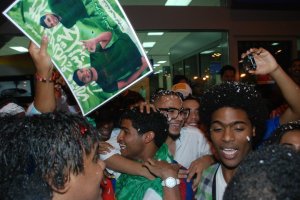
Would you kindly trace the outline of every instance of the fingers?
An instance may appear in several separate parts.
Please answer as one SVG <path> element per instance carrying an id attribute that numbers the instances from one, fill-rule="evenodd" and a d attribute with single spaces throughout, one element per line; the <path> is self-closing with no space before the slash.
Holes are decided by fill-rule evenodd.
<path id="1" fill-rule="evenodd" d="M 101 142 L 99 143 L 98 152 L 100 154 L 105 154 L 110 153 L 113 148 L 114 150 L 114 147 L 108 143 L 106 142 Z"/>
<path id="2" fill-rule="evenodd" d="M 40 51 L 44 53 L 47 52 L 48 42 L 48 36 L 47 35 L 43 35 L 42 38 L 41 44 Z"/>
<path id="3" fill-rule="evenodd" d="M 242 53 L 241 57 L 242 59 L 246 57 L 247 55 L 252 54 L 255 56 L 255 55 L 259 55 L 264 52 L 265 52 L 265 49 L 261 47 L 259 48 L 251 48 L 244 53 Z"/>
<path id="4" fill-rule="evenodd" d="M 187 178 L 188 174 L 188 170 L 180 169 L 178 171 L 178 178 Z"/>
<path id="5" fill-rule="evenodd" d="M 197 187 L 199 184 L 201 180 L 201 173 L 198 173 L 196 177 L 193 181 L 192 187 L 193 191 L 196 191 Z"/>
<path id="6" fill-rule="evenodd" d="M 38 49 L 37 45 L 33 42 L 31 40 L 29 43 L 29 47 L 28 48 L 31 55 L 32 55 L 33 51 L 36 49 Z"/>
<path id="7" fill-rule="evenodd" d="M 149 158 L 148 157 L 147 162 L 151 165 L 155 165 L 156 161 L 156 160 Z"/>
<path id="8" fill-rule="evenodd" d="M 190 169 L 187 177 L 187 182 L 189 182 L 193 179 L 196 174 L 197 173 L 195 169 L 191 169 L 191 171 Z"/>
<path id="9" fill-rule="evenodd" d="M 150 163 L 147 159 L 147 161 L 143 163 L 144 168 L 145 166 L 150 172 L 152 168 L 152 166 L 151 161 Z"/>

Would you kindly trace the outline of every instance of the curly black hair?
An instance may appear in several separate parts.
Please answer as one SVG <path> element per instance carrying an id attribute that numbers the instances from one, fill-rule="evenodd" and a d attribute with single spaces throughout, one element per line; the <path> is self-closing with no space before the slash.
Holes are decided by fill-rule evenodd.
<path id="1" fill-rule="evenodd" d="M 98 143 L 99 139 L 96 129 L 91 126 L 82 116 L 56 112 L 31 116 L 32 117 L 17 118 L 11 123 L 4 124 L 1 119 L 1 136 L 0 142 L 1 146 L 0 151 L 1 171 L 1 185 L 7 186 L 13 179 L 17 175 L 34 175 L 42 178 L 44 182 L 59 189 L 64 188 L 65 184 L 69 179 L 70 172 L 76 175 L 84 171 L 84 154 L 89 155 L 93 146 Z M 2 119 L 6 121 L 13 118 Z M 7 171 L 2 172 L 2 169 Z"/>
<path id="2" fill-rule="evenodd" d="M 265 124 L 268 117 L 268 113 L 267 108 L 259 92 L 254 89 L 254 86 L 245 83 L 239 82 L 224 82 L 209 89 L 205 91 L 201 99 L 200 116 L 203 123 L 208 127 L 210 127 L 212 114 L 217 110 L 224 107 L 231 107 L 237 109 L 241 109 L 246 112 L 251 123 L 256 129 L 256 136 L 252 139 L 253 148 L 257 145 L 263 136 L 265 129 Z"/>
<path id="3" fill-rule="evenodd" d="M 300 199 L 300 190 L 299 192 L 300 184 L 300 155 L 288 148 L 280 145 L 270 145 L 261 148 L 256 151 L 252 151 L 244 160 L 238 168 L 237 171 L 229 183 L 225 191 L 223 199 L 226 200 L 237 200 L 241 199 L 245 200 L 268 199 L 283 199 L 296 200 Z"/>
<path id="4" fill-rule="evenodd" d="M 151 103 L 155 103 L 157 101 L 163 96 L 175 96 L 180 99 L 183 100 L 183 97 L 181 93 L 180 92 L 176 92 L 169 90 L 161 89 L 157 91 L 152 94 L 150 100 Z"/>
<path id="5" fill-rule="evenodd" d="M 283 124 L 276 129 L 273 133 L 271 137 L 264 143 L 268 144 L 279 144 L 283 135 L 290 131 L 296 130 L 300 130 L 300 120 L 296 120 L 298 121 L 292 121 L 285 124 Z"/>
<path id="6" fill-rule="evenodd" d="M 163 115 L 157 112 L 150 110 L 150 114 L 145 111 L 142 114 L 139 110 L 139 109 L 136 108 L 131 110 L 126 110 L 122 115 L 120 119 L 120 123 L 122 119 L 128 119 L 132 121 L 132 126 L 136 129 L 139 135 L 143 135 L 145 133 L 149 131 L 153 131 L 155 134 L 154 141 L 155 145 L 159 148 L 166 140 L 168 136 L 168 130 L 169 124 L 168 126 L 167 118 Z"/>

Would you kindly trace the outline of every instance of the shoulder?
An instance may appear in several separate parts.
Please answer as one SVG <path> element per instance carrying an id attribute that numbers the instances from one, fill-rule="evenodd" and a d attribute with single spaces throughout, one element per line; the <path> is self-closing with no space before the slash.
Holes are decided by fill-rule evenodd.
<path id="1" fill-rule="evenodd" d="M 220 165 L 221 164 L 217 163 L 213 165 L 212 165 L 205 170 L 204 169 L 203 176 L 204 177 L 213 177 L 215 173 Z"/>
<path id="2" fill-rule="evenodd" d="M 205 170 L 203 172 L 201 180 L 200 187 L 206 188 L 204 187 L 209 187 L 211 188 L 213 181 L 213 179 L 217 170 L 219 166 L 218 162 L 217 164 L 215 164 L 211 166 Z"/>
<path id="3" fill-rule="evenodd" d="M 111 134 L 111 137 L 109 138 L 117 138 L 117 137 L 119 134 L 121 130 L 122 129 L 116 128 L 114 128 Z"/>
<path id="4" fill-rule="evenodd" d="M 194 136 L 200 135 L 200 137 L 202 133 L 201 133 L 200 129 L 193 127 L 190 126 L 186 127 L 182 127 L 180 132 L 184 134 L 185 133 L 192 135 L 196 135 Z"/>
<path id="5" fill-rule="evenodd" d="M 217 170 L 219 166 L 219 164 L 218 163 L 211 166 L 205 170 L 204 171 L 202 175 L 200 184 L 198 186 L 196 195 L 196 199 L 204 200 L 211 199 L 212 199 L 212 191 L 213 179 Z"/>
<path id="6" fill-rule="evenodd" d="M 198 141 L 206 142 L 206 139 L 200 129 L 193 127 L 183 127 L 181 130 L 180 135 L 181 133 L 180 139 L 185 140 L 189 140 L 194 141 L 198 143 L 200 142 Z"/>
<path id="7" fill-rule="evenodd" d="M 270 119 L 269 118 L 266 122 L 266 130 L 264 134 L 263 140 L 265 140 L 269 138 L 275 129 L 277 129 L 280 125 L 280 118 L 281 117 L 277 116 L 275 117 L 274 117 Z"/>

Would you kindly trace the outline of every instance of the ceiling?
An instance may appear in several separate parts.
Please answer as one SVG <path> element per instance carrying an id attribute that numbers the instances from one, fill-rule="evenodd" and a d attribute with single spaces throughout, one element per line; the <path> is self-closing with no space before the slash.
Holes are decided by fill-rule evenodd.
<path id="1" fill-rule="evenodd" d="M 170 57 L 173 60 L 178 60 L 186 55 L 202 48 L 202 47 L 219 39 L 219 34 L 210 34 L 203 32 L 166 32 L 161 36 L 148 36 L 146 32 L 139 32 L 138 30 L 137 34 L 141 42 L 145 42 L 150 41 L 156 42 L 155 46 L 151 48 L 146 48 L 148 58 L 154 60 L 154 64 L 159 61 L 168 61 L 162 65 L 169 66 Z M 23 34 L 10 22 L 2 15 L 0 17 L 0 56 L 3 56 L 16 54 L 20 53 L 10 48 L 12 46 L 20 46 L 27 47 L 29 43 L 29 39 Z M 149 5 L 164 5 L 167 0 L 120 0 L 121 5 L 131 6 L 134 5 L 140 5 L 144 6 Z M 190 4 L 192 6 L 220 6 L 220 0 L 192 0 Z M 11 0 L 1 0 L 0 8 L 1 14 L 13 1 Z"/>

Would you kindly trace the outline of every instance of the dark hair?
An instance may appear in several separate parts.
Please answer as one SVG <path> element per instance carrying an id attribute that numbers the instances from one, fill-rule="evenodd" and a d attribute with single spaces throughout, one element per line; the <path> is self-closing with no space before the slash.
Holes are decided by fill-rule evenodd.
<path id="1" fill-rule="evenodd" d="M 35 115 L 30 117 L 18 118 L 14 119 L 13 123 L 4 124 L 1 119 L 1 139 L 0 143 L 1 147 L 0 151 L 1 171 L 1 185 L 9 185 L 17 175 L 23 176 L 30 175 L 40 177 L 42 182 L 53 186 L 57 188 L 64 188 L 65 184 L 69 179 L 70 173 L 78 174 L 84 171 L 84 163 L 83 158 L 84 154 L 89 155 L 93 146 L 100 140 L 96 130 L 92 127 L 89 124 L 82 116 L 62 113 L 46 113 L 48 114 Z M 7 170 L 2 173 L 2 169 Z M 10 118 L 6 118 L 5 121 Z"/>
<path id="2" fill-rule="evenodd" d="M 239 82 L 224 82 L 209 89 L 205 91 L 201 99 L 201 103 L 200 112 L 201 121 L 208 127 L 210 127 L 212 114 L 217 110 L 224 107 L 231 107 L 237 109 L 241 109 L 245 111 L 251 123 L 256 129 L 256 134 L 252 141 L 253 147 L 257 145 L 261 139 L 264 133 L 265 129 L 265 124 L 268 117 L 268 112 L 260 93 L 255 90 L 253 86 L 245 83 Z"/>
<path id="3" fill-rule="evenodd" d="M 225 71 L 233 71 L 234 73 L 235 74 L 236 74 L 236 70 L 233 66 L 229 65 L 224 65 L 221 69 L 219 73 L 220 73 L 221 77 L 224 75 Z"/>
<path id="4" fill-rule="evenodd" d="M 47 15 L 44 15 L 40 17 L 40 25 L 44 27 L 44 28 L 48 28 L 49 30 L 49 28 L 45 22 L 46 16 Z"/>
<path id="5" fill-rule="evenodd" d="M 127 119 L 131 120 L 132 124 L 132 125 L 137 131 L 139 135 L 143 135 L 145 133 L 149 131 L 153 131 L 155 134 L 154 141 L 155 145 L 159 148 L 166 140 L 168 136 L 168 125 L 167 118 L 161 114 L 157 112 L 152 111 L 152 109 L 148 114 L 145 110 L 142 114 L 138 108 L 130 110 L 126 110 L 122 115 L 120 119 L 120 123 L 121 121 L 122 120 Z"/>
<path id="6" fill-rule="evenodd" d="M 80 80 L 79 79 L 77 72 L 80 70 L 78 69 L 76 69 L 73 74 L 73 79 L 78 86 L 83 86 L 86 84 Z"/>
<path id="7" fill-rule="evenodd" d="M 21 187 L 13 187 L 15 180 L 18 176 L 31 173 L 28 155 L 29 149 L 27 133 L 26 131 L 21 131 L 23 130 L 23 126 L 22 122 L 23 118 L 11 115 L 0 116 L 0 179 L 0 199 L 18 199 L 11 196 L 15 193 L 8 193 L 9 189 L 10 190 L 16 189 L 16 193 L 24 189 Z"/>
<path id="8" fill-rule="evenodd" d="M 200 98 L 197 97 L 190 94 L 191 95 L 188 95 L 185 99 L 184 97 L 183 101 L 190 100 L 195 100 L 200 106 Z"/>
<path id="9" fill-rule="evenodd" d="M 241 199 L 245 200 L 256 199 L 288 199 L 293 200 L 300 199 L 300 194 L 299 190 L 300 186 L 300 155 L 290 149 L 280 145 L 271 145 L 260 148 L 256 151 L 252 151 L 242 162 L 239 166 L 235 174 L 229 183 L 224 194 L 224 200 L 237 200 Z"/>
<path id="10" fill-rule="evenodd" d="M 283 135 L 290 131 L 296 130 L 300 130 L 300 120 L 296 120 L 298 121 L 287 122 L 289 123 L 283 124 L 277 128 L 269 139 L 264 143 L 269 144 L 279 144 Z"/>
<path id="11" fill-rule="evenodd" d="M 115 105 L 109 102 L 106 104 L 97 109 L 96 112 L 93 113 L 88 116 L 90 116 L 95 119 L 96 125 L 97 129 L 98 128 L 102 125 L 106 123 L 115 122 L 117 115 L 116 117 L 114 112 L 119 108 L 113 106 Z"/>
<path id="12" fill-rule="evenodd" d="M 53 27 L 48 27 L 46 23 L 45 22 L 46 16 L 47 14 L 44 15 L 40 17 L 40 22 L 39 22 L 42 27 L 43 25 L 43 27 L 48 29 Z M 59 16 L 53 13 L 48 13 L 50 15 L 52 15 L 55 16 L 59 21 L 60 17 Z"/>

